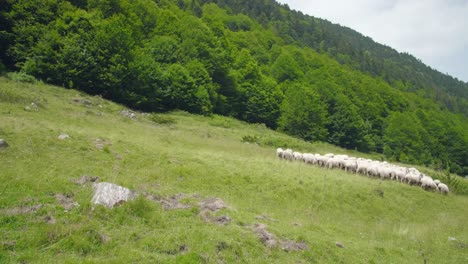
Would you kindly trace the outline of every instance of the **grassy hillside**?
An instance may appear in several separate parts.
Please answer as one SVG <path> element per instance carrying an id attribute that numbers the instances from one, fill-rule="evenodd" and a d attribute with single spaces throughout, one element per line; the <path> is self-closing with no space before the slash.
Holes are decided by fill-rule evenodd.
<path id="1" fill-rule="evenodd" d="M 47 263 L 139 263 L 396 263 L 463 263 L 468 261 L 468 228 L 466 224 L 468 197 L 451 193 L 447 196 L 394 182 L 378 180 L 334 170 L 326 170 L 299 163 L 280 160 L 275 157 L 275 145 L 290 145 L 301 151 L 342 153 L 346 151 L 322 143 L 310 144 L 272 131 L 261 125 L 254 125 L 219 116 L 203 117 L 180 112 L 161 115 L 137 114 L 136 121 L 118 114 L 123 107 L 96 97 L 90 97 L 78 91 L 43 85 L 19 83 L 0 78 L 0 137 L 7 140 L 9 147 L 0 150 L 0 262 Z M 101 181 L 112 182 L 145 194 L 138 199 L 111 210 L 91 205 L 92 188 L 90 184 L 80 186 L 72 181 L 84 175 L 98 176 Z M 306 251 L 290 252 L 265 246 L 253 230 L 256 223 L 266 224 L 267 230 L 281 240 L 304 242 L 309 247 Z M 225 225 L 206 222 L 201 214 L 199 203 L 213 197 L 222 199 L 228 207 L 212 214 L 228 216 L 233 220 Z M 178 194 L 179 204 L 192 206 L 185 209 L 165 210 L 159 201 Z M 78 206 L 65 211 L 62 203 L 78 202 Z M 71 137 L 63 141 L 57 138 L 63 132 Z M 344 248 L 336 247 L 335 242 L 343 244 Z M 245 143 L 258 140 L 261 144 Z M 30 103 L 35 101 L 38 111 Z"/>

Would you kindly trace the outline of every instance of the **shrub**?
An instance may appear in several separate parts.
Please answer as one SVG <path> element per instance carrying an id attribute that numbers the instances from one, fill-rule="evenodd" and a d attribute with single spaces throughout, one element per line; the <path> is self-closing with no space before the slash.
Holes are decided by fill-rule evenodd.
<path id="1" fill-rule="evenodd" d="M 27 74 L 23 72 L 9 72 L 11 73 L 7 73 L 7 77 L 11 80 L 19 82 L 34 83 L 38 82 L 37 81 L 34 76 Z"/>

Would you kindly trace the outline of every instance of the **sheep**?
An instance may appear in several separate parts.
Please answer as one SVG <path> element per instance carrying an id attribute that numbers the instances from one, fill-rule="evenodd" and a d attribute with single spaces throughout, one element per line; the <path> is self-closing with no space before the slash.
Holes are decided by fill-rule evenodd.
<path id="1" fill-rule="evenodd" d="M 283 154 L 284 150 L 281 148 L 277 148 L 276 153 L 277 157 L 282 158 L 283 158 Z"/>
<path id="2" fill-rule="evenodd" d="M 318 165 L 322 167 L 326 166 L 326 163 L 329 158 L 325 156 L 318 155 L 316 158 L 317 158 L 317 163 L 320 164 Z"/>
<path id="3" fill-rule="evenodd" d="M 413 171 L 408 171 L 410 172 L 406 174 L 406 178 L 408 182 L 409 185 L 415 184 L 419 185 L 421 183 L 421 179 L 422 177 L 420 173 L 417 173 Z"/>
<path id="4" fill-rule="evenodd" d="M 437 190 L 442 193 L 447 194 L 449 193 L 449 189 L 447 185 L 443 183 L 439 183 L 437 187 Z"/>
<path id="5" fill-rule="evenodd" d="M 355 173 L 357 172 L 357 169 L 358 165 L 356 160 L 354 159 L 346 159 L 348 160 L 344 160 L 344 168 L 346 172 L 349 171 Z"/>
<path id="6" fill-rule="evenodd" d="M 359 173 L 366 175 L 367 175 L 367 170 L 369 166 L 369 162 L 367 160 L 359 159 L 357 161 L 357 167 L 356 172 Z"/>
<path id="7" fill-rule="evenodd" d="M 303 155 L 303 159 L 306 164 L 316 164 L 316 160 L 315 155 L 308 153 L 304 153 Z"/>
<path id="8" fill-rule="evenodd" d="M 431 177 L 424 175 L 422 175 L 421 182 L 421 187 L 425 190 L 431 189 L 436 190 L 438 186 L 437 185 L 432 179 Z"/>
<path id="9" fill-rule="evenodd" d="M 335 168 L 339 168 L 340 160 L 340 159 L 335 157 L 331 157 L 327 159 L 326 163 L 326 167 L 329 169 Z"/>
<path id="10" fill-rule="evenodd" d="M 283 159 L 289 160 L 292 161 L 294 157 L 293 156 L 293 151 L 290 149 L 285 149 L 287 150 L 283 151 Z"/>
<path id="11" fill-rule="evenodd" d="M 378 176 L 379 174 L 378 166 L 379 166 L 378 162 L 377 162 L 374 161 L 370 163 L 367 169 L 367 176 L 369 177 L 374 176 Z"/>
<path id="12" fill-rule="evenodd" d="M 303 154 L 299 152 L 293 152 L 293 156 L 294 160 L 302 160 L 303 158 Z"/>

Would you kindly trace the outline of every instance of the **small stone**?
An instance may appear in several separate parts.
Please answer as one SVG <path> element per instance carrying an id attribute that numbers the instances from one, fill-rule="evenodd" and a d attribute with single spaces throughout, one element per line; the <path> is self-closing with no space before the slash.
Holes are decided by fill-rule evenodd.
<path id="1" fill-rule="evenodd" d="M 36 103 L 32 102 L 31 104 L 31 108 L 35 111 L 37 112 L 39 109 Z"/>
<path id="2" fill-rule="evenodd" d="M 71 137 L 67 134 L 60 134 L 58 137 L 59 140 L 64 140 L 69 138 Z"/>
<path id="3" fill-rule="evenodd" d="M 5 141 L 7 140 L 1 139 L 0 140 L 0 149 L 3 148 L 5 148 L 9 146 L 7 142 Z"/>
<path id="4" fill-rule="evenodd" d="M 123 110 L 119 112 L 121 113 L 120 114 L 125 117 L 127 117 L 131 119 L 136 119 L 137 117 L 135 113 L 135 112 L 128 110 Z"/>
<path id="5" fill-rule="evenodd" d="M 342 243 L 338 242 L 336 242 L 335 245 L 340 248 L 344 248 L 344 245 Z"/>
<path id="6" fill-rule="evenodd" d="M 456 241 L 458 240 L 454 237 L 448 237 L 448 241 Z"/>

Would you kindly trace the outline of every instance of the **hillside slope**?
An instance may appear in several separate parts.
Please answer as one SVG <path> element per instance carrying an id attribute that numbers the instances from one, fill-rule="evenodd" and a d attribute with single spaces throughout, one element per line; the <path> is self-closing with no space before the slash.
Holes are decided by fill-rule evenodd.
<path id="1" fill-rule="evenodd" d="M 447 196 L 394 182 L 378 180 L 334 170 L 326 170 L 294 162 L 286 162 L 275 157 L 275 145 L 288 145 L 302 151 L 362 154 L 339 149 L 326 144 L 312 144 L 277 133 L 260 125 L 246 123 L 220 116 L 203 117 L 181 112 L 157 115 L 138 114 L 135 120 L 119 114 L 123 107 L 97 97 L 90 97 L 78 91 L 43 85 L 19 83 L 0 78 L 0 137 L 7 140 L 9 147 L 0 150 L 0 262 L 48 263 L 52 262 L 69 263 L 95 262 L 102 263 L 154 262 L 161 263 L 231 263 L 235 262 L 256 263 L 414 263 L 426 261 L 430 263 L 465 263 L 468 259 L 467 197 L 451 193 Z M 130 188 L 151 199 L 140 198 L 111 210 L 99 206 L 93 209 L 91 203 L 92 189 L 90 183 L 80 186 L 72 181 L 85 175 L 98 176 L 101 181 L 111 182 Z M 253 230 L 256 223 L 263 224 L 278 239 L 306 243 L 308 250 L 288 252 L 279 248 L 267 248 Z M 229 216 L 231 223 L 220 225 L 204 221 L 199 204 L 211 196 L 222 199 L 227 207 L 212 216 Z M 192 205 L 185 209 L 164 210 L 161 201 L 170 201 L 177 200 L 176 205 Z M 63 205 L 73 205 L 73 201 L 79 202 L 78 206 L 65 211 Z M 57 136 L 67 133 L 71 137 L 60 141 Z M 252 138 L 263 144 L 246 144 Z M 344 248 L 336 247 L 335 242 L 343 244 Z M 38 112 L 30 103 L 35 102 Z"/>
<path id="2" fill-rule="evenodd" d="M 20 71 L 20 76 L 27 74 L 50 84 L 79 89 L 93 95 L 99 95 L 135 109 L 163 112 L 179 109 L 198 114 L 218 114 L 237 118 L 252 123 L 264 123 L 266 126 L 309 141 L 323 141 L 349 149 L 381 153 L 391 160 L 419 164 L 468 176 L 468 118 L 465 112 L 468 108 L 465 84 L 434 72 L 421 72 L 419 68 L 429 68 L 413 59 L 408 62 L 393 50 L 379 45 L 351 30 L 291 11 L 272 0 L 257 1 L 231 0 L 225 1 L 147 0 L 74 1 L 60 0 L 36 1 L 30 0 L 8 1 L 0 9 L 0 74 L 6 66 L 8 71 Z M 447 87 L 432 81 L 433 74 L 437 80 L 447 78 Z"/>

